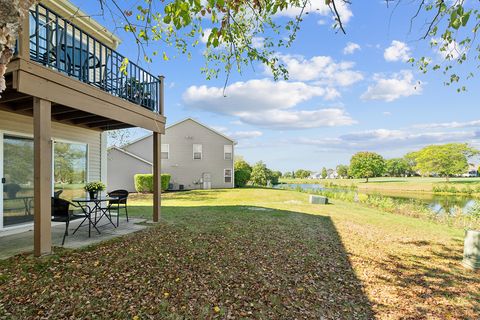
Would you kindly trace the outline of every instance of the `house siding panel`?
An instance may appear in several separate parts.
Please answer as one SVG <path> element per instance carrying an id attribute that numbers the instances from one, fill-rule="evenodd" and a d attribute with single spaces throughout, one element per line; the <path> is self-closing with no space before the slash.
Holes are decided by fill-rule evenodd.
<path id="1" fill-rule="evenodd" d="M 111 149 L 108 151 L 107 180 L 108 184 L 106 188 L 110 191 L 117 189 L 124 189 L 130 192 L 135 192 L 134 175 L 137 174 L 152 173 L 152 166 L 149 164 L 137 159 L 136 158 L 115 149 Z"/>
<path id="2" fill-rule="evenodd" d="M 184 189 L 199 189 L 203 188 L 202 184 L 195 184 L 194 181 L 201 181 L 203 173 L 210 173 L 211 177 L 211 188 L 233 188 L 234 184 L 233 177 L 230 183 L 224 183 L 224 169 L 233 169 L 233 153 L 231 160 L 224 160 L 224 145 L 234 145 L 232 141 L 199 124 L 194 121 L 187 119 L 187 120 L 167 128 L 166 134 L 162 136 L 162 144 L 169 144 L 169 159 L 162 159 L 162 173 L 166 173 L 171 174 L 171 181 L 178 189 L 178 185 L 184 185 Z M 125 150 L 138 156 L 150 162 L 153 162 L 153 136 L 149 136 L 125 147 Z M 202 144 L 202 160 L 193 160 L 193 144 Z"/>
<path id="3" fill-rule="evenodd" d="M 101 133 L 98 131 L 88 129 L 54 122 L 52 122 L 52 137 L 55 139 L 82 143 L 86 143 L 88 146 L 88 181 L 101 180 Z M 32 117 L 30 117 L 4 111 L 0 111 L 0 130 L 5 132 L 29 135 L 33 136 L 33 122 Z"/>

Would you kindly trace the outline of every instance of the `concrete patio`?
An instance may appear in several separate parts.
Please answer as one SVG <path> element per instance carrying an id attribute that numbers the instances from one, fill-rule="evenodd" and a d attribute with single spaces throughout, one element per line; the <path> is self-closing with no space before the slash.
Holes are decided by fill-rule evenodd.
<path id="1" fill-rule="evenodd" d="M 105 217 L 97 224 L 100 234 L 92 227 L 91 237 L 88 237 L 88 225 L 86 222 L 74 235 L 72 234 L 76 227 L 81 223 L 82 219 L 71 221 L 69 229 L 69 234 L 66 238 L 65 243 L 63 247 L 73 249 L 81 248 L 107 240 L 129 234 L 148 228 L 147 226 L 141 224 L 147 219 L 130 218 L 128 223 L 125 218 L 120 218 L 119 228 L 114 228 Z M 33 225 L 28 225 L 0 232 L 0 260 L 5 259 L 20 253 L 33 252 L 34 238 L 33 229 Z M 53 246 L 61 246 L 63 236 L 65 229 L 65 223 L 52 222 L 52 242 Z"/>

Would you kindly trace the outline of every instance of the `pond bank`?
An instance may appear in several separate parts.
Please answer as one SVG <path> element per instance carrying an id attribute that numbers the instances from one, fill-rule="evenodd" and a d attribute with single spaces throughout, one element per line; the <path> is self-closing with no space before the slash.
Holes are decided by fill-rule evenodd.
<path id="1" fill-rule="evenodd" d="M 444 178 L 422 177 L 382 177 L 378 178 L 371 178 L 368 183 L 363 179 L 284 179 L 280 179 L 280 183 L 293 184 L 321 184 L 329 187 L 354 188 L 360 190 L 368 190 L 378 192 L 405 192 L 446 194 L 465 194 L 474 196 L 480 199 L 480 178 L 450 178 L 448 183 Z"/>
<path id="2" fill-rule="evenodd" d="M 480 217 L 478 211 L 479 204 L 477 200 L 471 196 L 467 195 L 441 195 L 430 193 L 392 192 L 391 190 L 380 192 L 377 190 L 366 190 L 350 188 L 346 189 L 339 186 L 330 186 L 326 187 L 320 184 L 279 184 L 274 188 L 292 190 L 313 194 L 317 194 L 325 196 L 329 198 L 358 203 L 377 208 L 390 212 L 411 216 L 420 217 L 461 228 L 480 228 Z"/>

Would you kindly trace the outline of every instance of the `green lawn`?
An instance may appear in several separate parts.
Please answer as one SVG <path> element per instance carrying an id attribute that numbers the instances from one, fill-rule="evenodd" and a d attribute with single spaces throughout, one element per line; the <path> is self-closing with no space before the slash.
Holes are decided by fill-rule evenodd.
<path id="1" fill-rule="evenodd" d="M 339 185 L 351 186 L 353 185 L 362 190 L 371 190 L 399 192 L 405 191 L 416 192 L 432 192 L 434 186 L 442 186 L 448 184 L 448 186 L 453 187 L 460 190 L 466 187 L 475 188 L 480 188 L 480 177 L 474 178 L 450 178 L 448 183 L 444 178 L 422 177 L 380 177 L 378 178 L 371 178 L 367 184 L 364 179 L 329 179 L 325 180 L 321 179 L 281 179 L 280 182 L 287 183 L 331 183 Z"/>
<path id="2" fill-rule="evenodd" d="M 309 205 L 306 194 L 291 191 L 248 188 L 246 189 L 199 191 L 164 194 L 161 223 L 143 232 L 79 251 L 56 250 L 57 254 L 39 260 L 25 254 L 0 263 L 0 319 L 3 311 L 5 318 L 35 318 L 176 319 L 294 319 L 476 319 L 480 317 L 480 274 L 464 270 L 461 265 L 463 231 L 415 218 L 387 213 L 354 204 L 334 201 L 331 205 Z M 151 196 L 138 195 L 133 197 L 130 208 L 131 215 L 151 217 Z"/>

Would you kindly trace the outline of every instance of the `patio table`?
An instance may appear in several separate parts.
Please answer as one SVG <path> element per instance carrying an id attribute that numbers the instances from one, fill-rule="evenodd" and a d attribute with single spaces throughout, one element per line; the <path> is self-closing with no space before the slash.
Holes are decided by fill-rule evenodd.
<path id="1" fill-rule="evenodd" d="M 108 212 L 108 207 L 102 207 L 102 202 L 108 202 L 114 200 L 118 200 L 118 197 L 108 197 L 110 196 L 103 197 L 99 197 L 95 199 L 87 198 L 76 198 L 71 201 L 77 203 L 82 210 L 85 216 L 84 220 L 80 224 L 73 233 L 74 235 L 80 227 L 87 221 L 89 225 L 89 238 L 91 235 L 91 227 L 93 226 L 98 233 L 101 234 L 97 226 L 98 223 L 104 215 L 116 229 L 116 226 L 111 219 L 110 215 Z M 97 213 L 100 212 L 98 219 L 97 217 Z M 95 214 L 93 220 L 92 217 L 93 213 Z"/>

